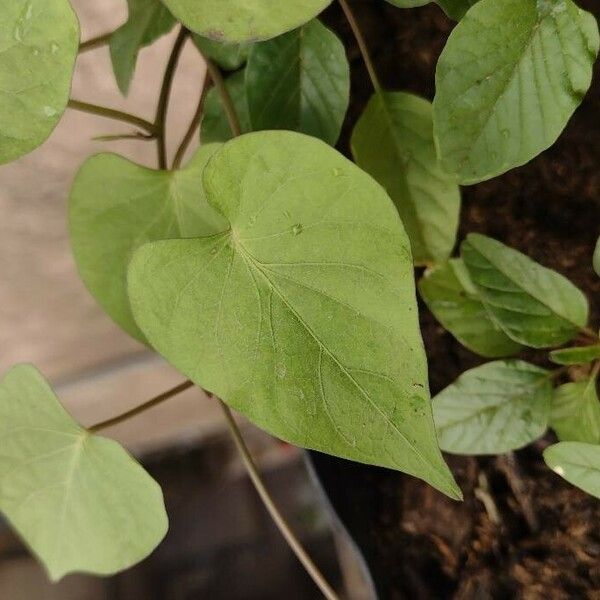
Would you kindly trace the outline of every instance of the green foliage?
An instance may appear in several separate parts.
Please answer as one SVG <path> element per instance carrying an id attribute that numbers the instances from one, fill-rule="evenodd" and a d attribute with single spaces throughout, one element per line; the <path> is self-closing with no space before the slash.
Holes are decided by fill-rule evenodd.
<path id="1" fill-rule="evenodd" d="M 411 256 L 408 240 L 392 204 L 383 190 L 369 177 L 327 145 L 315 139 L 292 132 L 262 132 L 247 135 L 224 144 L 209 163 L 203 176 L 208 202 L 229 220 L 230 229 L 219 235 L 191 240 L 164 241 L 142 246 L 134 256 L 129 273 L 129 293 L 135 318 L 154 347 L 183 373 L 224 400 L 262 428 L 291 443 L 359 461 L 399 469 L 423 479 L 455 498 L 460 494 L 437 448 L 428 390 L 426 360 L 419 331 Z"/>
<path id="2" fill-rule="evenodd" d="M 437 142 L 444 168 L 458 175 L 462 183 L 467 184 L 488 179 L 527 162 L 554 143 L 585 94 L 591 82 L 593 64 L 599 49 L 598 27 L 593 16 L 581 10 L 570 0 L 481 0 L 467 14 L 451 34 L 437 66 L 434 116 Z"/>
<path id="3" fill-rule="evenodd" d="M 216 88 L 212 88 L 208 93 L 205 102 L 205 109 L 201 124 L 201 137 L 202 143 L 225 142 L 233 137 L 232 131 L 225 112 L 221 98 Z M 245 71 L 241 70 L 229 76 L 225 81 L 225 85 L 234 105 L 239 120 L 242 133 L 252 132 L 245 85 Z"/>
<path id="4" fill-rule="evenodd" d="M 600 444 L 600 404 L 596 387 L 596 376 L 589 379 L 573 383 L 568 383 L 558 387 L 554 392 L 552 403 L 550 425 L 555 431 L 560 441 L 576 441 Z"/>
<path id="5" fill-rule="evenodd" d="M 240 43 L 252 42 L 269 39 L 303 25 L 324 10 L 331 0 L 295 0 L 291 2 L 281 2 L 281 0 L 162 0 L 174 15 L 188 28 L 198 34 L 219 42 Z"/>
<path id="6" fill-rule="evenodd" d="M 475 4 L 478 0 L 436 0 L 436 3 L 441 6 L 448 16 L 456 20 L 460 20 L 471 6 Z M 430 3 L 435 0 L 386 0 L 389 2 L 401 8 L 410 8 L 422 6 Z"/>
<path id="7" fill-rule="evenodd" d="M 465 346 L 476 353 L 489 358 L 500 358 L 518 353 L 522 346 L 510 339 L 496 323 L 492 320 L 468 274 L 461 259 L 452 259 L 448 263 L 427 271 L 419 283 L 419 291 L 425 303 L 441 324 Z"/>
<path id="8" fill-rule="evenodd" d="M 411 241 L 413 256 L 416 264 L 443 263 L 450 255 L 455 244 L 460 208 L 460 193 L 455 177 L 447 175 L 441 170 L 436 154 L 433 136 L 432 110 L 429 102 L 411 94 L 394 92 L 379 92 L 374 95 L 357 123 L 352 136 L 352 150 L 356 163 L 384 186 L 395 203 Z"/>
<path id="9" fill-rule="evenodd" d="M 480 0 L 437 0 L 437 3 L 441 6 L 448 16 L 456 20 L 462 19 L 471 6 L 475 5 Z"/>
<path id="10" fill-rule="evenodd" d="M 72 247 L 81 277 L 90 291 L 104 309 L 123 329 L 141 341 L 145 340 L 131 313 L 126 288 L 126 270 L 133 251 L 146 242 L 163 239 L 209 235 L 223 230 L 226 224 L 223 218 L 208 205 L 202 192 L 201 178 L 204 166 L 219 145 L 209 145 L 201 148 L 186 168 L 180 171 L 156 171 L 142 167 L 114 154 L 102 154 L 91 157 L 81 168 L 73 185 L 70 198 L 69 219 Z"/>
<path id="11" fill-rule="evenodd" d="M 14 160 L 30 152 L 45 141 L 58 123 L 67 105 L 73 71 L 79 43 L 79 24 L 68 0 L 6 0 L 0 3 L 0 165 Z"/>
<path id="12" fill-rule="evenodd" d="M 336 35 L 317 20 L 313 20 L 300 28 L 268 41 L 255 44 L 250 53 L 246 70 L 246 90 L 251 123 L 254 131 L 273 129 L 289 129 L 317 137 L 332 145 L 337 142 L 349 103 L 350 75 L 344 47 Z"/>
<path id="13" fill-rule="evenodd" d="M 194 42 L 203 55 L 211 60 L 217 65 L 223 69 L 229 71 L 233 71 L 241 67 L 246 63 L 252 44 L 230 44 L 218 42 L 195 34 L 193 36 Z"/>
<path id="14" fill-rule="evenodd" d="M 584 346 L 561 349 L 550 352 L 550 360 L 557 364 L 564 365 L 573 365 L 584 364 L 600 358 L 600 345 L 592 345 L 590 346 Z"/>
<path id="15" fill-rule="evenodd" d="M 575 337 L 580 330 L 586 326 L 588 317 L 588 303 L 581 291 L 561 275 L 540 265 L 521 253 L 497 241 L 479 234 L 470 234 L 462 245 L 461 254 L 470 276 L 491 317 L 511 339 L 521 344 L 538 348 L 560 345 Z"/>
<path id="16" fill-rule="evenodd" d="M 524 361 L 513 360 L 491 362 L 466 372 L 433 399 L 433 410 L 440 446 L 445 451 L 457 454 L 497 454 L 520 448 L 541 436 L 547 428 L 552 389 L 548 372 Z"/>
<path id="17" fill-rule="evenodd" d="M 547 448 L 544 452 L 544 459 L 546 463 L 553 471 L 566 480 L 591 495 L 600 498 L 600 446 L 578 442 L 562 442 Z"/>
<path id="18" fill-rule="evenodd" d="M 127 95 L 136 66 L 138 54 L 140 49 L 153 43 L 157 39 L 171 30 L 175 24 L 175 20 L 164 5 L 158 0 L 127 0 L 129 13 L 127 22 L 114 32 L 110 40 L 110 52 L 113 68 L 118 86 L 123 95 Z"/>
<path id="19" fill-rule="evenodd" d="M 158 485 L 132 458 L 123 448 L 113 441 L 90 434 L 73 420 L 64 409 L 40 373 L 30 365 L 19 365 L 10 370 L 0 383 L 0 438 L 2 442 L 2 455 L 0 459 L 0 509 L 44 565 L 53 580 L 58 580 L 68 573 L 77 571 L 106 575 L 125 569 L 146 557 L 164 537 L 168 526 L 161 490 Z"/>

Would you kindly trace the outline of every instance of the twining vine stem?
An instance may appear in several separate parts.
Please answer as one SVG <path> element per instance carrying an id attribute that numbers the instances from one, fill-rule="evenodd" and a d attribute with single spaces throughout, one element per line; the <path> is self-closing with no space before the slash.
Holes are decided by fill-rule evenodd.
<path id="1" fill-rule="evenodd" d="M 108 44 L 114 32 L 110 32 L 105 34 L 92 38 L 81 43 L 79 47 L 79 52 L 81 53 L 101 47 Z"/>
<path id="2" fill-rule="evenodd" d="M 160 394 L 140 405 L 128 411 L 104 421 L 98 423 L 88 428 L 88 431 L 94 433 L 125 421 L 136 416 L 141 413 L 146 411 L 177 395 L 194 386 L 192 382 L 188 380 Z"/>
<path id="3" fill-rule="evenodd" d="M 238 115 L 220 70 L 210 59 L 203 55 L 203 57 L 206 63 L 208 72 L 217 90 L 222 102 L 224 110 L 226 114 L 230 128 L 234 137 L 241 135 L 241 127 Z"/>
<path id="4" fill-rule="evenodd" d="M 219 400 L 227 421 L 236 446 L 254 486 L 267 510 L 283 536 L 308 573 L 324 595 L 329 600 L 339 600 L 339 598 L 310 558 L 284 519 L 274 503 L 259 474 L 256 466 L 245 443 L 238 427 L 228 406 Z"/>
<path id="5" fill-rule="evenodd" d="M 168 61 L 160 92 L 155 121 L 155 127 L 158 150 L 158 160 L 160 169 L 167 169 L 166 135 L 166 128 L 167 112 L 172 85 L 182 49 L 189 34 L 188 30 L 184 27 L 181 27 Z"/>
<path id="6" fill-rule="evenodd" d="M 206 96 L 211 86 L 211 79 L 209 74 L 205 80 L 200 94 L 200 98 L 194 116 L 193 116 L 187 131 L 178 148 L 172 164 L 172 169 L 175 170 L 180 167 L 186 152 L 199 126 L 204 110 Z"/>
<path id="7" fill-rule="evenodd" d="M 378 94 L 383 90 L 381 85 L 365 39 L 356 18 L 347 1 L 348 0 L 339 0 L 339 3 L 351 28 L 357 43 L 374 89 Z"/>
<path id="8" fill-rule="evenodd" d="M 154 124 L 142 118 L 132 114 L 118 110 L 72 99 L 68 100 L 68 107 L 75 110 L 121 121 L 138 127 L 144 130 L 154 137 L 156 134 L 156 128 Z"/>

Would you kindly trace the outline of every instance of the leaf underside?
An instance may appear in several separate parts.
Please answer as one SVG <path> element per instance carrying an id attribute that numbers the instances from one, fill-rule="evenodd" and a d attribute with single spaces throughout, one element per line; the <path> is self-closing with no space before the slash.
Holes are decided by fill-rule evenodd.
<path id="1" fill-rule="evenodd" d="M 27 544 L 43 563 L 52 579 L 57 580 L 72 572 L 85 572 L 101 575 L 108 575 L 125 569 L 145 558 L 158 544 L 165 535 L 168 525 L 160 486 L 116 442 L 89 434 L 68 415 L 40 373 L 31 365 L 19 365 L 10 370 L 0 383 L 0 509 Z"/>
<path id="2" fill-rule="evenodd" d="M 548 466 L 562 478 L 593 496 L 600 498 L 600 445 L 577 442 L 561 442 L 547 448 L 544 452 L 544 458 Z"/>
<path id="3" fill-rule="evenodd" d="M 129 292 L 135 318 L 154 347 L 183 373 L 230 404 L 262 428 L 294 444 L 362 462 L 391 467 L 418 476 L 455 498 L 460 494 L 437 448 L 428 391 L 426 360 L 419 331 L 410 246 L 394 207 L 384 191 L 358 168 L 319 140 L 291 132 L 263 132 L 245 135 L 222 146 L 204 171 L 204 184 L 209 203 L 229 220 L 230 227 L 220 235 L 199 239 L 162 242 L 145 245 L 136 252 L 129 271 Z"/>
<path id="4" fill-rule="evenodd" d="M 0 3 L 0 54 L 2 58 L 0 65 L 0 165 L 14 160 L 32 151 L 46 140 L 59 121 L 67 105 L 73 72 L 79 44 L 79 27 L 76 15 L 67 0 L 7 0 Z"/>

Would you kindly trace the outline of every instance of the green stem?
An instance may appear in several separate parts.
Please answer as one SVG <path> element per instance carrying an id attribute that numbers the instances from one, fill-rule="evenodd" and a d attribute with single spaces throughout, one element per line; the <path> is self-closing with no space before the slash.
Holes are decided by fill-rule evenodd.
<path id="1" fill-rule="evenodd" d="M 199 126 L 203 114 L 206 95 L 210 87 L 211 82 L 209 77 L 207 77 L 204 83 L 196 111 L 191 121 L 187 131 L 176 153 L 172 167 L 173 170 L 178 169 L 181 165 L 185 153 Z"/>
<path id="2" fill-rule="evenodd" d="M 158 150 L 158 160 L 160 169 L 167 169 L 166 135 L 166 120 L 170 94 L 178 62 L 185 42 L 189 33 L 184 27 L 181 27 L 169 58 L 165 72 L 158 102 L 155 123 L 155 127 Z"/>
<path id="3" fill-rule="evenodd" d="M 97 424 L 88 428 L 88 431 L 94 433 L 127 420 L 135 416 L 152 408 L 192 387 L 194 384 L 189 380 L 180 384 L 169 390 L 158 395 L 144 403 L 126 412 Z"/>
<path id="4" fill-rule="evenodd" d="M 366 42 L 359 25 L 347 1 L 348 0 L 338 0 L 356 40 L 371 81 L 374 88 L 377 93 L 382 92 L 382 87 L 379 81 L 376 70 L 368 49 Z"/>
<path id="5" fill-rule="evenodd" d="M 70 99 L 68 103 L 69 108 L 83 112 L 117 120 L 136 126 L 146 131 L 153 136 L 156 134 L 156 129 L 153 123 L 134 115 L 118 110 L 106 107 Z"/>
<path id="6" fill-rule="evenodd" d="M 114 32 L 110 32 L 93 38 L 81 43 L 79 47 L 79 52 L 82 53 L 108 44 Z"/>
<path id="7" fill-rule="evenodd" d="M 238 427 L 228 406 L 219 400 L 227 421 L 234 442 L 254 486 L 267 510 L 283 536 L 312 579 L 319 588 L 327 600 L 339 600 L 338 596 L 328 583 L 306 552 L 297 538 L 277 508 L 264 483 L 245 443 Z"/>
<path id="8" fill-rule="evenodd" d="M 240 136 L 242 132 L 238 115 L 220 70 L 210 59 L 203 55 L 203 57 L 206 63 L 208 72 L 221 99 L 223 107 L 227 117 L 230 128 L 234 137 Z"/>

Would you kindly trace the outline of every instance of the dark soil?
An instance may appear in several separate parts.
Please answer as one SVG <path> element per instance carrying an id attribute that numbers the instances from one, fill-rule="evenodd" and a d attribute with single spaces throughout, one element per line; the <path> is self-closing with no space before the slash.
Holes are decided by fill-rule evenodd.
<path id="1" fill-rule="evenodd" d="M 539 598 L 600 598 L 600 502 L 575 489 L 545 467 L 540 452 L 553 440 L 552 435 L 510 457 L 480 459 L 447 457 L 466 498 L 464 503 L 454 503 L 423 483 L 398 473 L 354 464 L 316 454 L 315 461 L 334 504 L 366 554 L 382 598 L 438 599 Z M 600 73 L 598 68 L 593 87 L 558 142 L 534 161 L 497 179 L 464 189 L 460 237 L 474 230 L 495 237 L 567 276 L 589 296 L 592 327 L 600 326 L 600 280 L 593 272 L 591 262 L 595 241 L 600 233 Z M 429 99 L 433 98 L 435 64 L 453 24 L 435 5 L 404 12 L 380 0 L 354 0 L 352 4 L 366 34 L 382 81 L 388 89 L 413 91 Z M 484 361 L 460 346 L 422 306 L 422 328 L 429 358 L 432 393 L 436 394 L 464 371 Z M 337 8 L 331 8 L 326 18 L 342 36 L 350 50 L 353 73 L 353 101 L 341 150 L 347 153 L 348 134 L 372 91 L 354 41 Z M 600 0 L 580 0 L 579 5 L 600 17 Z M 544 353 L 529 352 L 523 357 L 545 367 Z"/>

